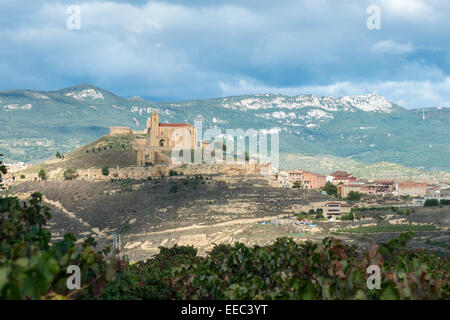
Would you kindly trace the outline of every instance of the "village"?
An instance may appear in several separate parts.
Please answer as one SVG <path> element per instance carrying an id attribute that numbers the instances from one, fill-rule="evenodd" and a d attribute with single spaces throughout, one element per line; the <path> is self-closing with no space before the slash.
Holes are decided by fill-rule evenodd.
<path id="1" fill-rule="evenodd" d="M 279 171 L 274 175 L 271 185 L 287 188 L 314 189 L 322 190 L 325 195 L 327 191 L 326 185 L 331 185 L 335 187 L 335 196 L 341 200 L 327 203 L 324 208 L 324 214 L 329 218 L 349 213 L 351 206 L 347 200 L 352 201 L 359 201 L 363 195 L 368 202 L 383 202 L 386 204 L 401 206 L 423 206 L 427 200 L 446 201 L 450 200 L 450 182 L 425 182 L 382 180 L 375 180 L 371 181 L 364 179 L 360 179 L 350 173 L 339 170 L 327 175 L 318 174 L 299 169 L 300 170 L 283 170 Z"/>

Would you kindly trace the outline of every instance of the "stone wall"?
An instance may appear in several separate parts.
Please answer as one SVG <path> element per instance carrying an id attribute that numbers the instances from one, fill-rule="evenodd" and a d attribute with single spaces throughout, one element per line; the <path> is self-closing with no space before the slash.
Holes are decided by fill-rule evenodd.
<path id="1" fill-rule="evenodd" d="M 150 176 L 151 177 L 168 176 L 170 169 L 172 169 L 184 175 L 194 175 L 198 174 L 203 175 L 207 175 L 224 174 L 230 176 L 257 175 L 257 176 L 261 175 L 261 169 L 267 168 L 267 165 L 261 164 L 248 164 L 244 165 L 236 164 L 218 164 L 214 165 L 200 164 L 190 164 L 177 167 L 171 167 L 164 165 L 157 165 L 145 167 L 140 166 L 120 168 L 109 168 L 109 176 L 104 176 L 101 169 L 97 168 L 93 168 L 80 170 L 77 171 L 79 180 L 96 181 L 102 181 L 112 179 L 124 179 L 128 178 L 135 179 L 145 179 Z"/>
<path id="2" fill-rule="evenodd" d="M 127 127 L 112 126 L 111 128 L 110 126 L 110 135 L 123 134 L 129 134 L 133 139 L 134 141 L 135 137 L 135 136 L 131 128 Z"/>

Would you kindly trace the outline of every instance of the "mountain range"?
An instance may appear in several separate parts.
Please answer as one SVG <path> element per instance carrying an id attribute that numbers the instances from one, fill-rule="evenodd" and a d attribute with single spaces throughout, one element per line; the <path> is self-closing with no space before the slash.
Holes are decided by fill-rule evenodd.
<path id="1" fill-rule="evenodd" d="M 286 96 L 277 94 L 262 94 L 173 102 L 151 102 L 139 97 L 126 99 L 98 87 L 84 84 L 55 91 L 10 90 L 0 91 L 0 151 L 8 161 L 36 162 L 53 157 L 57 151 L 67 152 L 107 134 L 110 126 L 126 126 L 141 130 L 145 127 L 147 119 L 154 108 L 158 109 L 161 122 L 185 122 L 193 124 L 195 120 L 203 120 L 203 129 L 216 128 L 225 133 L 225 129 L 277 129 L 280 133 L 280 152 L 285 154 L 326 155 L 348 158 L 369 164 L 383 161 L 392 162 L 418 169 L 450 171 L 450 130 L 450 108 L 431 108 L 408 110 L 377 94 L 339 97 L 317 97 L 313 95 Z"/>

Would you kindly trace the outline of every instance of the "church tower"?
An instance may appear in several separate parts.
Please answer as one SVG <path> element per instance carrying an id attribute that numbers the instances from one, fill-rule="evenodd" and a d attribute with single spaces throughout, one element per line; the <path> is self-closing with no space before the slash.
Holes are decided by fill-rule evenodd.
<path id="1" fill-rule="evenodd" d="M 152 112 L 151 116 L 147 121 L 147 128 L 150 141 L 150 145 L 151 147 L 155 147 L 159 146 L 160 134 L 159 120 L 159 116 L 157 111 L 155 108 Z"/>

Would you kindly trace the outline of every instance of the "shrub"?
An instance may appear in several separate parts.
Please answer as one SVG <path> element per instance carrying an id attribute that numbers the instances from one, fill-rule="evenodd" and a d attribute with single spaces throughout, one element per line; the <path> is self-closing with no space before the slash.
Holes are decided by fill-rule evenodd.
<path id="1" fill-rule="evenodd" d="M 359 201 L 361 196 L 361 193 L 360 193 L 356 191 L 350 191 L 347 196 L 347 199 L 351 201 Z"/>
<path id="2" fill-rule="evenodd" d="M 337 196 L 337 186 L 336 186 L 329 181 L 328 181 L 323 189 L 323 190 L 327 192 L 328 195 L 333 195 Z"/>
<path id="3" fill-rule="evenodd" d="M 95 243 L 94 238 L 88 238 L 78 247 L 75 238 L 72 234 L 66 234 L 62 240 L 50 244 L 51 234 L 45 226 L 50 217 L 49 208 L 41 206 L 42 197 L 40 193 L 34 193 L 27 205 L 22 205 L 17 198 L 0 198 L 0 248 L 0 299 L 88 299 L 106 297 L 105 290 L 109 283 L 113 283 L 115 274 L 120 268 L 120 259 L 115 255 L 109 255 L 109 249 L 99 252 L 94 251 Z M 68 277 L 67 268 L 70 264 L 80 266 L 82 289 L 72 291 L 67 288 L 66 282 Z"/>
<path id="4" fill-rule="evenodd" d="M 341 220 L 354 220 L 355 218 L 353 214 L 353 212 L 348 213 L 350 214 L 341 215 Z"/>
<path id="5" fill-rule="evenodd" d="M 439 200 L 435 199 L 427 199 L 426 201 L 425 199 L 424 205 L 425 207 L 438 206 L 439 206 Z"/>
<path id="6" fill-rule="evenodd" d="M 42 168 L 41 168 L 38 173 L 38 177 L 42 180 L 46 180 L 47 177 L 46 174 L 45 170 Z"/>
<path id="7" fill-rule="evenodd" d="M 441 206 L 442 205 L 450 205 L 450 200 L 442 199 L 440 201 Z"/>
<path id="8" fill-rule="evenodd" d="M 241 243 L 217 245 L 204 258 L 196 256 L 196 250 L 191 247 L 160 248 L 160 253 L 144 262 L 139 262 L 131 267 L 131 272 L 137 276 L 141 285 L 128 294 L 144 299 L 212 299 L 216 300 L 229 299 L 367 299 L 449 299 L 449 268 L 448 259 L 441 260 L 435 256 L 419 250 L 413 251 L 404 249 L 412 235 L 403 234 L 398 238 L 379 246 L 374 245 L 368 250 L 358 251 L 357 247 L 344 244 L 340 239 L 326 238 L 320 243 L 306 242 L 300 244 L 289 238 L 279 238 L 272 245 L 248 247 Z M 381 289 L 367 289 L 367 267 L 374 264 L 380 266 L 383 276 L 381 280 Z"/>
<path id="9" fill-rule="evenodd" d="M 102 167 L 102 173 L 104 176 L 108 176 L 109 174 L 109 167 L 105 165 Z"/>
<path id="10" fill-rule="evenodd" d="M 79 175 L 77 174 L 76 169 L 72 168 L 68 168 L 70 169 L 66 169 L 63 174 L 65 180 L 72 180 L 76 179 Z"/>

